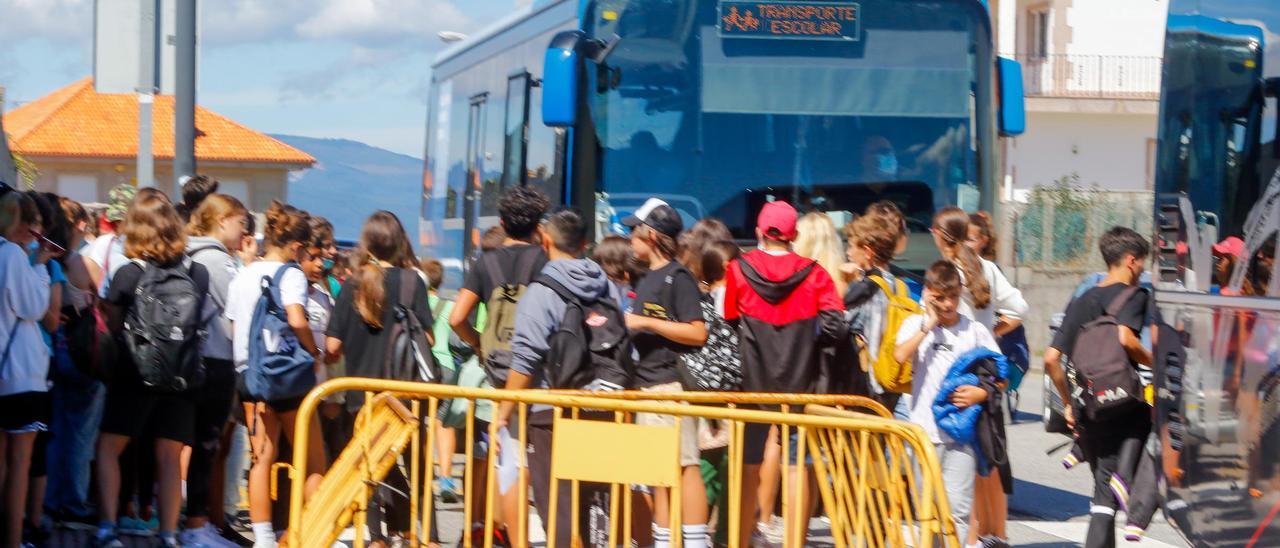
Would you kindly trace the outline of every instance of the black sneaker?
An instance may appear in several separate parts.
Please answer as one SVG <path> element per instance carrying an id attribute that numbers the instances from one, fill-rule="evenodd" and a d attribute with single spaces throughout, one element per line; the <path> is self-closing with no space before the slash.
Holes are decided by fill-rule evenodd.
<path id="1" fill-rule="evenodd" d="M 222 537 L 223 538 L 232 542 L 240 546 L 248 548 L 253 546 L 254 542 L 239 531 L 229 525 L 227 528 L 219 530 Z"/>
<path id="2" fill-rule="evenodd" d="M 984 548 L 1011 548 L 1009 542 L 994 536 L 988 536 L 979 538 L 979 544 Z"/>
<path id="3" fill-rule="evenodd" d="M 96 515 L 80 515 L 69 513 L 63 513 L 55 516 L 55 526 L 62 529 L 81 531 L 96 531 L 98 527 L 98 520 Z"/>
<path id="4" fill-rule="evenodd" d="M 45 523 L 38 527 L 34 527 L 24 523 L 23 529 L 22 542 L 24 546 L 30 546 L 33 548 L 43 548 L 47 546 L 52 535 L 52 528 L 51 523 Z"/>

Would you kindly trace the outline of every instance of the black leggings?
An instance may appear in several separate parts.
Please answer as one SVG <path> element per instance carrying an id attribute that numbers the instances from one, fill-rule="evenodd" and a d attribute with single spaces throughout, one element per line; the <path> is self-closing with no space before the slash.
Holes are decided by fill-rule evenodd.
<path id="1" fill-rule="evenodd" d="M 187 517 L 208 517 L 210 510 L 210 480 L 214 462 L 219 451 L 222 435 L 230 419 L 236 391 L 236 374 L 233 362 L 224 360 L 205 359 L 206 377 L 204 386 L 197 391 L 195 406 L 195 438 L 188 470 L 187 493 Z M 215 508 L 221 511 L 223 501 L 212 501 Z"/>
<path id="2" fill-rule="evenodd" d="M 1120 505 L 1110 486 L 1112 475 L 1117 475 L 1127 485 L 1132 485 L 1137 457 L 1151 430 L 1150 407 L 1136 405 L 1134 410 L 1106 421 L 1081 421 L 1081 436 L 1094 478 L 1094 487 L 1090 513 L 1090 522 L 1085 548 L 1111 548 L 1115 546 L 1115 514 Z"/>
<path id="3" fill-rule="evenodd" d="M 409 494 L 410 487 L 406 477 L 399 466 L 393 466 L 384 480 L 384 484 L 376 488 L 368 507 L 368 519 L 371 539 L 376 540 L 388 540 L 382 533 L 382 524 L 385 524 L 388 533 L 407 533 L 410 528 L 411 519 Z"/>
<path id="4" fill-rule="evenodd" d="M 368 526 L 372 540 L 389 541 L 383 533 L 383 524 L 388 533 L 408 533 L 412 522 L 410 498 L 411 489 L 403 468 L 398 464 L 392 467 L 382 484 L 375 489 L 368 506 Z M 433 517 L 428 537 L 433 542 L 438 542 L 439 505 L 433 505 Z M 420 500 L 433 495 L 430 483 L 424 481 Z M 412 462 L 411 451 L 405 450 L 402 460 L 407 468 Z M 420 467 L 425 467 L 426 454 L 420 453 Z M 427 440 L 426 431 L 420 425 L 420 439 Z M 470 523 L 463 527 L 463 535 L 468 534 Z"/>

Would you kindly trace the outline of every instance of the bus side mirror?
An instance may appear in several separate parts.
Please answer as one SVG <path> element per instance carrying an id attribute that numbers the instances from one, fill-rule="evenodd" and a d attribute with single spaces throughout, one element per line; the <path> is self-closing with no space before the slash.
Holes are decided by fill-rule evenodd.
<path id="1" fill-rule="evenodd" d="M 571 127 L 576 124 L 577 105 L 580 86 L 580 48 L 585 36 L 582 31 L 572 30 L 558 33 L 551 41 L 545 53 L 542 83 L 542 117 L 545 124 L 550 127 Z"/>
<path id="2" fill-rule="evenodd" d="M 1026 115 L 1022 68 L 1020 63 L 1016 60 L 1004 57 L 997 57 L 1000 97 L 1000 136 L 1005 137 L 1015 137 L 1025 132 L 1026 126 Z"/>

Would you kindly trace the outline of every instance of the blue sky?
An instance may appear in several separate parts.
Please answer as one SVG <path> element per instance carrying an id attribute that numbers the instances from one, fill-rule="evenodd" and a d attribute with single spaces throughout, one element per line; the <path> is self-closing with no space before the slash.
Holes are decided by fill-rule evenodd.
<path id="1" fill-rule="evenodd" d="M 199 104 L 262 132 L 346 138 L 422 158 L 430 61 L 444 46 L 435 35 L 442 29 L 470 33 L 529 0 L 200 0 L 202 31 Z M 17 102 L 31 101 L 92 73 L 93 0 L 0 0 L 0 85 L 6 87 L 7 110 Z"/>

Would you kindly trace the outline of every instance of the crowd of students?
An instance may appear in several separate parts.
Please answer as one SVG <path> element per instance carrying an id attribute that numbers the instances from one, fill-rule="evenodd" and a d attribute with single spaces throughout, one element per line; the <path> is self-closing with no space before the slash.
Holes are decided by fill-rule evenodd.
<path id="1" fill-rule="evenodd" d="M 508 189 L 497 206 L 501 225 L 486 233 L 453 302 L 441 297 L 445 271 L 439 260 L 417 258 L 399 218 L 382 210 L 369 217 L 351 254 L 338 252 L 331 223 L 277 201 L 265 212 L 259 237 L 254 215 L 205 176 L 187 182 L 178 205 L 158 190 L 118 186 L 98 213 L 58 196 L 0 188 L 0 342 L 0 468 L 5 504 L 2 547 L 42 544 L 51 523 L 92 524 L 98 546 L 122 546 L 119 534 L 153 530 L 167 546 L 234 546 L 225 504 L 237 494 L 246 438 L 252 458 L 248 466 L 248 518 L 255 546 L 276 546 L 270 468 L 292 444 L 297 409 L 308 390 L 334 375 L 386 378 L 512 389 L 573 388 L 667 393 L 692 390 L 856 394 L 872 396 L 901 418 L 922 425 L 937 450 L 956 526 L 967 546 L 1006 546 L 1008 460 L 988 445 L 961 441 L 953 421 L 939 424 L 940 410 L 981 406 L 997 437 L 1003 437 L 1000 400 L 1011 379 L 999 369 L 959 368 L 980 348 L 995 356 L 1019 327 L 1028 305 L 992 260 L 996 244 L 989 217 L 950 207 L 937 211 L 930 230 L 942 259 L 926 269 L 918 296 L 905 283 L 913 277 L 890 263 L 907 245 L 905 216 L 892 202 L 875 203 L 841 230 L 823 213 L 800 214 L 786 201 L 769 202 L 758 212 L 755 248 L 744 253 L 724 223 L 706 218 L 687 228 L 673 207 L 653 198 L 623 221 L 631 234 L 589 242 L 590 220 L 572 208 L 553 208 L 541 191 L 525 186 Z M 499 544 L 526 545 L 529 531 L 516 530 L 518 456 L 527 449 L 534 508 L 549 522 L 551 411 L 532 407 L 525 427 L 530 448 L 519 447 L 514 404 L 477 404 L 471 484 L 458 485 L 452 466 L 466 427 L 466 402 L 443 402 L 430 427 L 439 429 L 437 493 L 448 503 L 470 490 L 474 516 L 481 517 L 492 495 Z M 727 544 L 723 425 L 681 418 L 681 536 L 690 548 Z M 782 444 L 798 445 L 764 424 L 746 428 L 742 546 L 782 543 L 783 521 L 775 513 L 782 473 L 802 482 L 796 462 L 782 463 Z M 1112 273 L 1095 298 L 1077 300 L 1047 360 L 1060 390 L 1065 384 L 1055 361 L 1082 326 L 1104 312 L 1114 284 L 1134 284 L 1147 253 L 1141 238 L 1117 228 L 1101 244 Z M 351 436 L 362 393 L 325 401 L 309 435 L 307 497 Z M 380 546 L 397 546 L 410 526 L 407 478 L 396 466 L 369 506 L 372 540 Z M 640 545 L 670 546 L 671 501 L 665 488 L 635 488 L 652 529 L 636 533 Z M 1133 432 L 1084 448 L 1084 458 L 1113 474 L 1115 447 L 1145 424 L 1134 420 Z M 401 371 L 400 340 L 430 345 L 431 365 Z M 590 539 L 591 519 L 572 532 L 564 499 L 558 544 L 579 533 Z M 808 523 L 817 501 L 796 499 L 787 523 Z M 1121 325 L 1140 330 L 1143 316 L 1136 295 Z M 636 423 L 665 427 L 678 420 L 670 415 L 640 414 Z M 497 455 L 496 492 L 486 493 L 488 451 Z M 472 523 L 468 534 L 482 542 L 485 524 Z M 802 543 L 806 530 L 791 526 L 789 542 Z M 598 503 L 606 491 L 580 497 L 583 504 Z M 976 382 L 957 382 L 957 375 L 975 371 Z M 487 440 L 490 423 L 500 435 Z"/>

